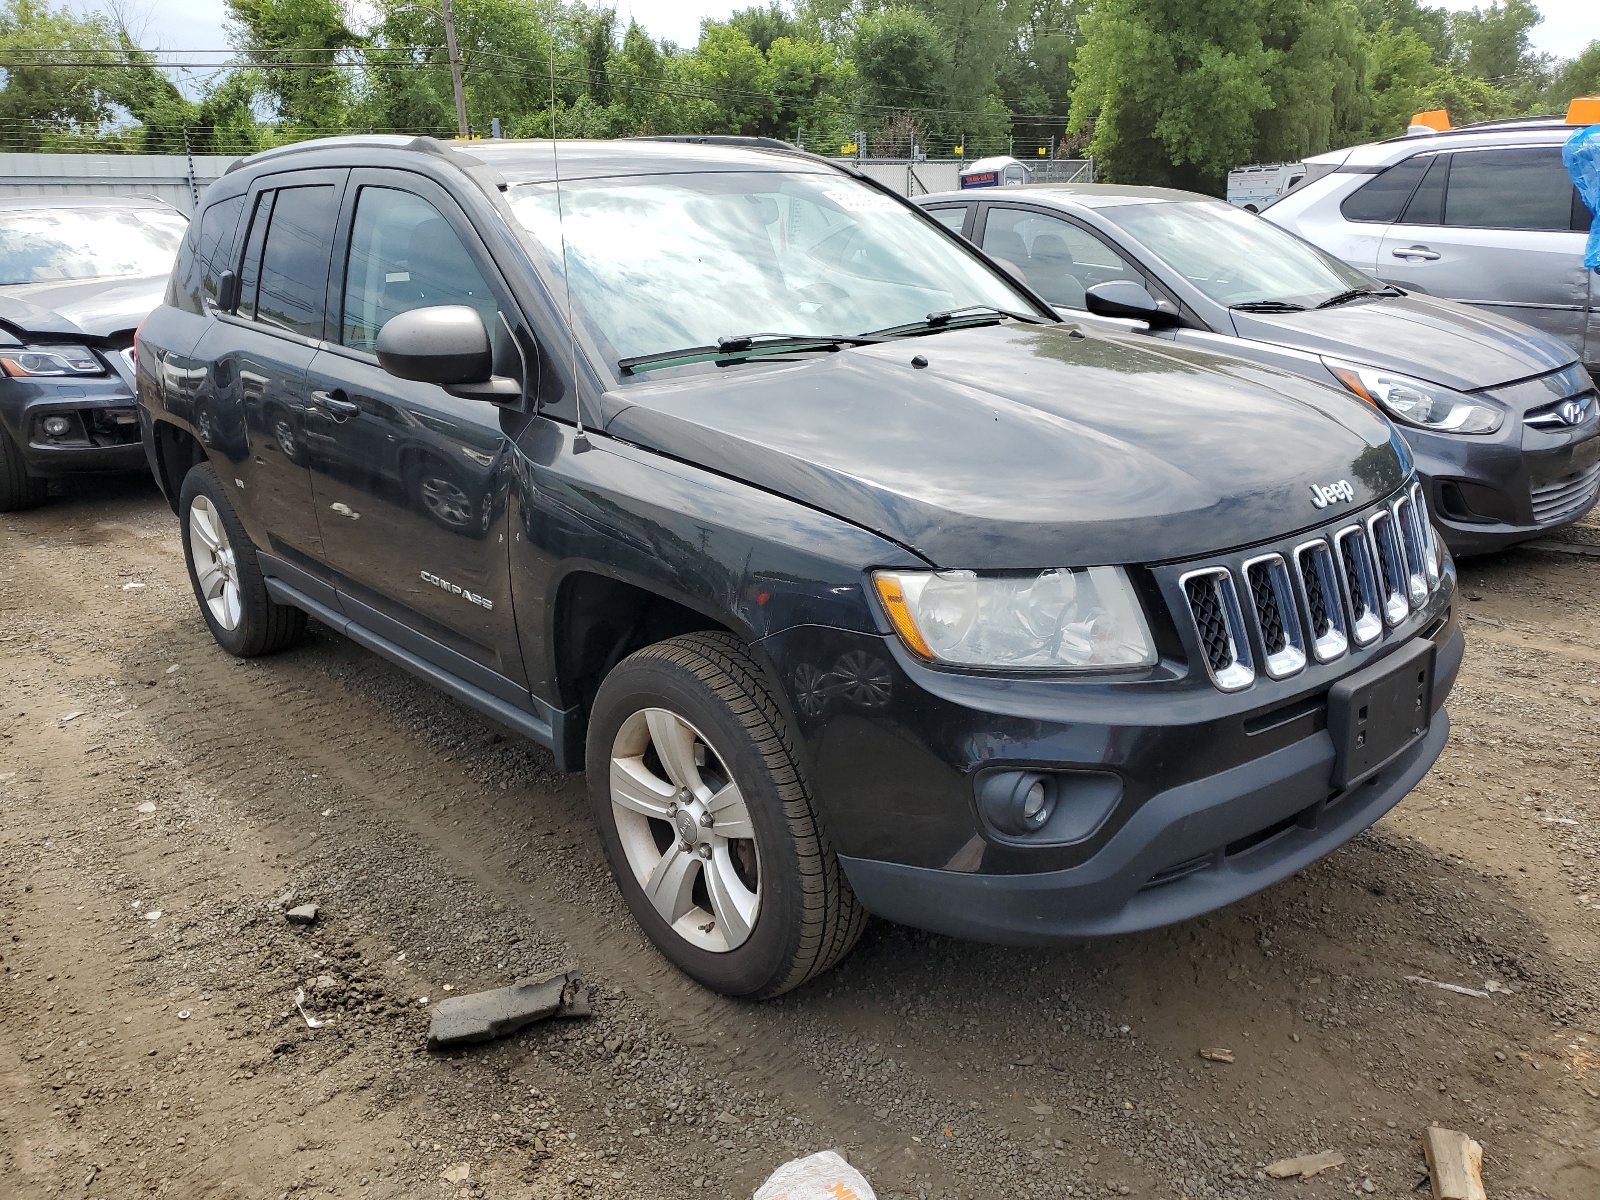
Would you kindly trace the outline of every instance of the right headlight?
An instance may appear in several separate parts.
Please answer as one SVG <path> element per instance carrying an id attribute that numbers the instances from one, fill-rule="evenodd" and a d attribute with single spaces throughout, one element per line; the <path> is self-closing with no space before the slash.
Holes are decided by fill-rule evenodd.
<path id="1" fill-rule="evenodd" d="M 1124 571 L 1119 567 L 1057 568 L 1026 574 L 980 575 L 973 571 L 878 571 L 873 574 L 874 587 L 898 634 L 909 649 L 925 659 L 954 666 L 1028 670 L 1083 670 L 1147 666 L 1157 661 L 1154 645 L 1139 602 Z"/>
<path id="2" fill-rule="evenodd" d="M 1393 372 L 1324 359 L 1325 365 L 1350 391 L 1373 404 L 1390 416 L 1406 424 L 1437 432 L 1468 434 L 1488 434 L 1500 429 L 1505 413 L 1497 406 L 1448 388 Z"/>

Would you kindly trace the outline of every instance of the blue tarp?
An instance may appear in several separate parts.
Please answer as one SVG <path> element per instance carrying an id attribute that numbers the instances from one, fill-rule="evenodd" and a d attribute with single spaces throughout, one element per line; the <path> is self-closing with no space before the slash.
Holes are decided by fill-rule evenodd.
<path id="1" fill-rule="evenodd" d="M 1581 197 L 1593 216 L 1585 253 L 1584 263 L 1587 268 L 1600 270 L 1600 124 L 1594 124 L 1578 131 L 1565 143 L 1562 154 L 1563 162 Z"/>

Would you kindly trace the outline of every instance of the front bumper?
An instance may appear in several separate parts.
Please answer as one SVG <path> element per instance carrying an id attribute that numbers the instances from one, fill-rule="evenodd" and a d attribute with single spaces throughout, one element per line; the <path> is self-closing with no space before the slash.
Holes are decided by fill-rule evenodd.
<path id="1" fill-rule="evenodd" d="M 85 378 L 61 382 L 0 378 L 0 425 L 20 448 L 29 474 L 38 477 L 56 477 L 70 474 L 137 471 L 146 466 L 134 400 L 125 383 L 113 373 L 103 378 Z M 52 437 L 43 430 L 44 419 L 58 415 L 70 422 L 66 434 Z"/>
<path id="2" fill-rule="evenodd" d="M 1153 568 L 1142 586 L 1166 589 L 1164 603 L 1145 593 L 1162 659 L 1155 667 L 1114 677 L 1022 678 L 935 669 L 909 655 L 895 638 L 814 626 L 793 627 L 760 643 L 785 692 L 830 839 L 857 894 L 870 911 L 898 922 L 991 942 L 1029 942 L 1125 932 L 1187 919 L 1243 897 L 1295 872 L 1371 825 L 1417 783 L 1442 751 L 1450 726 L 1442 708 L 1460 668 L 1464 643 L 1454 614 L 1455 574 L 1448 562 L 1437 586 L 1374 643 L 1277 680 L 1263 675 L 1239 692 L 1218 689 L 1199 665 L 1197 631 L 1161 619 L 1180 602 L 1174 587 L 1186 564 Z M 1368 777 L 1342 792 L 1332 783 L 1337 750 L 1329 727 L 1330 689 L 1424 639 L 1433 642 L 1433 696 L 1421 735 Z M 1058 782 L 1057 812 L 1082 814 L 1020 837 L 990 823 L 976 798 L 990 772 L 1039 772 Z M 1260 553 L 1259 546 L 1223 556 L 1229 567 Z M 1330 529 L 1364 519 L 1352 512 Z"/>
<path id="3" fill-rule="evenodd" d="M 1579 520 L 1600 500 L 1600 404 L 1590 400 L 1588 417 L 1575 427 L 1540 428 L 1524 424 L 1523 413 L 1529 401 L 1547 402 L 1552 392 L 1548 378 L 1491 392 L 1507 401 L 1512 410 L 1501 430 L 1488 437 L 1437 434 L 1408 427 L 1402 431 L 1424 479 L 1430 510 L 1452 553 L 1462 555 L 1494 552 Z"/>

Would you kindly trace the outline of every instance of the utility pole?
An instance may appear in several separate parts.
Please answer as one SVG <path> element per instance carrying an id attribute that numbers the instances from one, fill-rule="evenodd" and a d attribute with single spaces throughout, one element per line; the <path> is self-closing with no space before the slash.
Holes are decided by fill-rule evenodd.
<path id="1" fill-rule="evenodd" d="M 453 17 L 452 0 L 440 0 L 451 72 L 458 127 L 458 136 L 463 139 L 469 138 L 469 133 L 460 55 L 458 48 Z"/>

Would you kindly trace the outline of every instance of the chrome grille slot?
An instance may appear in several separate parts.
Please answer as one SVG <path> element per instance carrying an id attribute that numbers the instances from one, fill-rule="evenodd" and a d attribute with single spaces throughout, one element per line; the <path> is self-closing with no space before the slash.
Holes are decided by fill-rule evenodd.
<path id="1" fill-rule="evenodd" d="M 1405 582 L 1410 606 L 1415 609 L 1423 608 L 1430 590 L 1421 529 L 1413 502 L 1408 495 L 1395 500 L 1392 509 L 1394 525 L 1400 542 L 1405 570 Z"/>
<path id="2" fill-rule="evenodd" d="M 1423 539 L 1423 550 L 1426 561 L 1425 569 L 1430 590 L 1440 581 L 1441 573 L 1437 542 L 1437 536 L 1426 501 L 1422 485 L 1418 482 L 1411 485 L 1410 494 L 1415 516 Z"/>
<path id="3" fill-rule="evenodd" d="M 1403 553 L 1391 511 L 1385 510 L 1373 514 L 1367 522 L 1377 570 L 1376 574 L 1384 619 L 1391 626 L 1400 625 L 1409 613 L 1410 605 L 1406 590 Z"/>
<path id="4" fill-rule="evenodd" d="M 1239 691 L 1254 682 L 1255 670 L 1237 593 L 1231 573 L 1223 566 L 1186 573 L 1179 581 L 1191 613 L 1208 670 L 1215 684 L 1224 691 Z"/>
<path id="5" fill-rule="evenodd" d="M 1379 606 L 1379 588 L 1370 544 L 1363 526 L 1353 525 L 1341 530 L 1334 537 L 1339 552 L 1343 590 L 1351 615 L 1353 640 L 1357 646 L 1365 646 L 1376 640 L 1383 630 L 1383 619 Z"/>
<path id="6" fill-rule="evenodd" d="M 1319 539 L 1297 547 L 1294 553 L 1295 566 L 1306 601 L 1306 608 L 1309 620 L 1309 639 L 1313 654 L 1319 662 L 1329 662 L 1346 653 L 1349 645 L 1349 629 L 1332 551 L 1326 541 Z"/>
<path id="7" fill-rule="evenodd" d="M 1268 554 L 1247 561 L 1244 565 L 1244 575 L 1252 600 L 1264 651 L 1264 667 L 1270 677 L 1280 679 L 1297 673 L 1306 665 L 1305 642 L 1297 603 L 1286 563 L 1280 554 Z"/>

